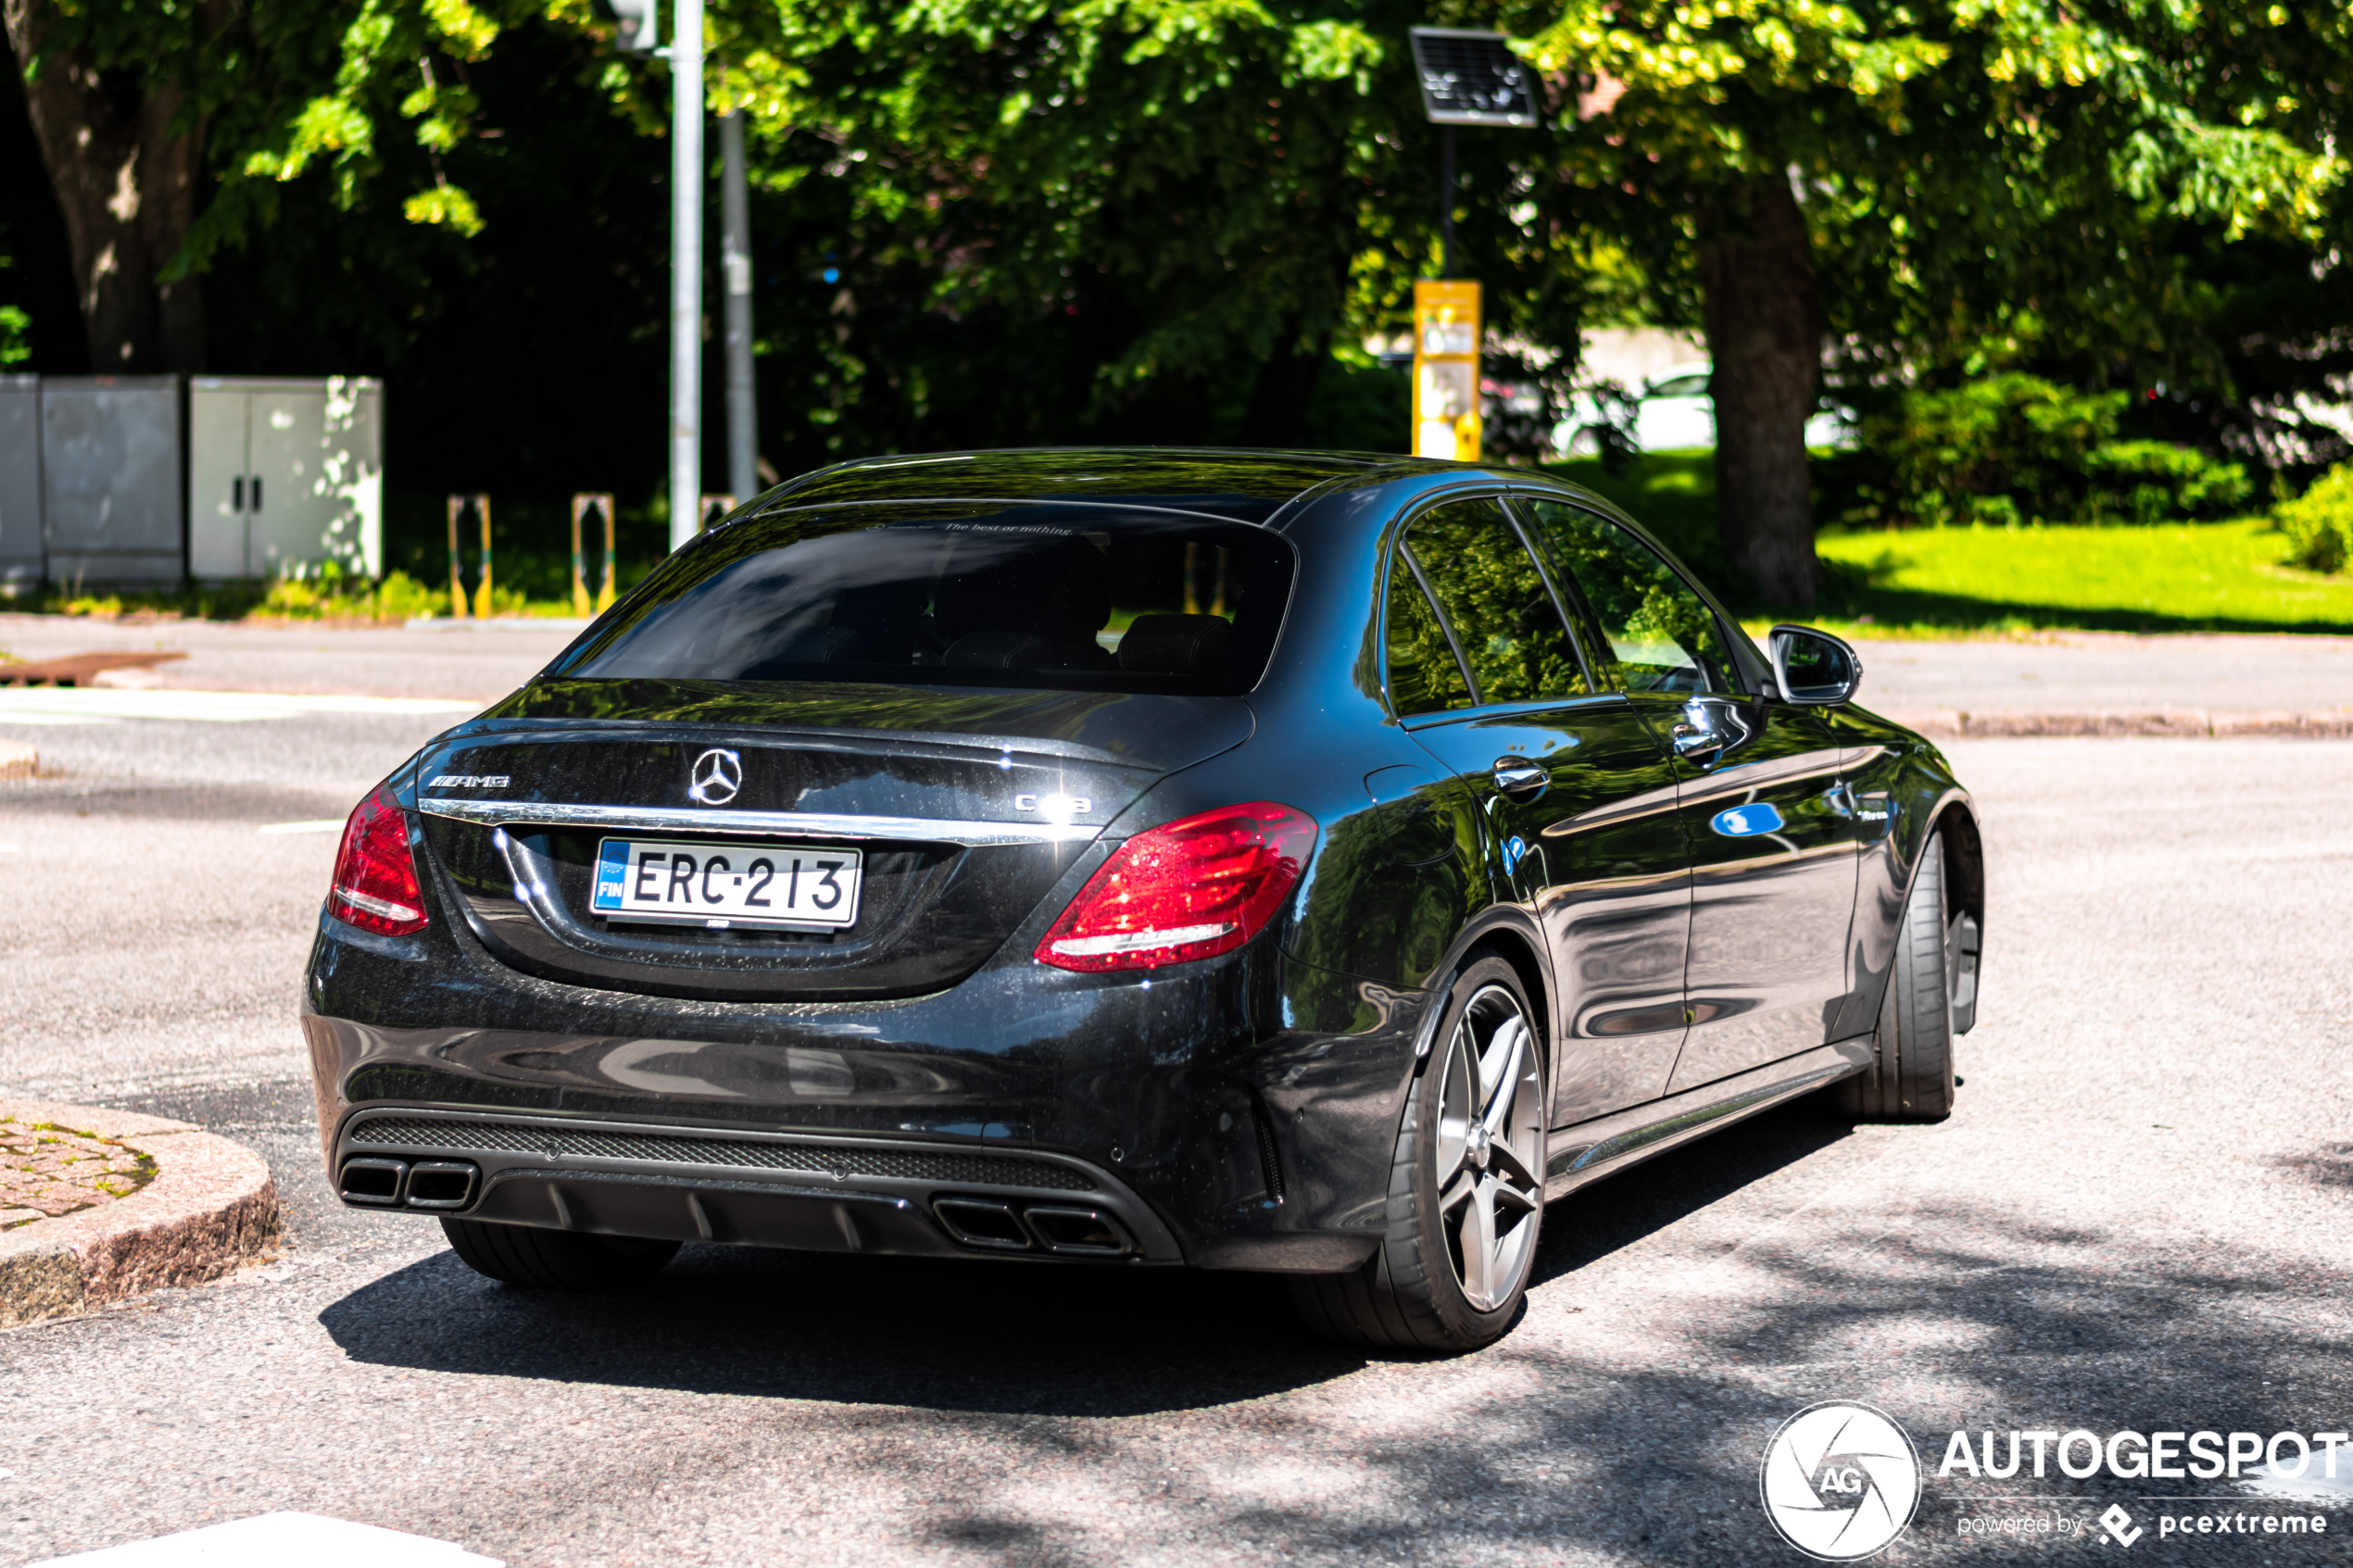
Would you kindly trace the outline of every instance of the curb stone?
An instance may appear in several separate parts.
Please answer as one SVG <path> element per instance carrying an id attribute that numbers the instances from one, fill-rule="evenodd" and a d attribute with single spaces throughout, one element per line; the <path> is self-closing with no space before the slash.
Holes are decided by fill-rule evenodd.
<path id="1" fill-rule="evenodd" d="M 38 752 L 32 745 L 8 740 L 0 740 L 0 779 L 29 778 L 35 776 L 38 771 Z"/>
<path id="2" fill-rule="evenodd" d="M 2166 736 L 2201 738 L 2279 736 L 2300 738 L 2353 738 L 2353 708 L 2313 711 L 2214 711 L 2185 709 L 1977 713 L 1947 708 L 1925 712 L 1889 711 L 1883 716 L 1931 738 Z"/>
<path id="3" fill-rule="evenodd" d="M 137 1113 L 49 1102 L 0 1100 L 0 1116 L 25 1123 L 48 1123 L 124 1144 L 155 1159 L 156 1175 L 130 1197 L 0 1232 L 0 1329 L 86 1313 L 157 1288 L 195 1286 L 228 1273 L 277 1243 L 281 1226 L 277 1195 L 267 1165 L 255 1151 L 187 1123 Z"/>

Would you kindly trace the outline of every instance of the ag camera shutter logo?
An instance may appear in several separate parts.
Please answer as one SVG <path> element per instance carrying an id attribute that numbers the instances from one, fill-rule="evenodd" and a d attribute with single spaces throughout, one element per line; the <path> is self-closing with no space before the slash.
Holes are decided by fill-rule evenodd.
<path id="1" fill-rule="evenodd" d="M 1893 1542 L 1909 1524 L 1922 1494 L 1922 1472 L 1917 1449 L 1904 1430 L 1884 1413 L 1866 1405 L 1832 1400 L 1806 1408 L 1782 1424 L 1768 1445 L 1760 1467 L 1760 1493 L 1766 1513 L 1782 1537 L 1805 1555 L 1825 1562 L 1848 1562 L 1872 1556 Z"/>

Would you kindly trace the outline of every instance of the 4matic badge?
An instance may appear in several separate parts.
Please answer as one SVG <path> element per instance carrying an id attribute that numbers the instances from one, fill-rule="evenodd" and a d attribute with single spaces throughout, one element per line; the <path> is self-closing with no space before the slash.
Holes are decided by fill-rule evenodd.
<path id="1" fill-rule="evenodd" d="M 1760 1490 L 1766 1513 L 1780 1535 L 1799 1550 L 1820 1561 L 1843 1562 L 1872 1556 L 1894 1540 L 1910 1523 L 1923 1491 L 1920 1462 L 1908 1436 L 1890 1418 L 1871 1407 L 1847 1402 L 1826 1402 L 1809 1407 L 1784 1423 L 1768 1445 L 1760 1468 Z"/>

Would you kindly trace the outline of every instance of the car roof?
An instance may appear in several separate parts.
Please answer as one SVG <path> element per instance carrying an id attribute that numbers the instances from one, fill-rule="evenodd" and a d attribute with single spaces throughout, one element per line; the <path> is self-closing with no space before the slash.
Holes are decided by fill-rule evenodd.
<path id="1" fill-rule="evenodd" d="M 743 514 L 839 504 L 902 500 L 1101 501 L 1176 508 L 1262 524 L 1299 496 L 1331 481 L 1394 477 L 1423 470 L 1459 471 L 1460 466 L 1385 454 L 1177 447 L 1079 447 L 1023 449 L 886 456 L 851 461 L 814 471 L 760 496 Z"/>

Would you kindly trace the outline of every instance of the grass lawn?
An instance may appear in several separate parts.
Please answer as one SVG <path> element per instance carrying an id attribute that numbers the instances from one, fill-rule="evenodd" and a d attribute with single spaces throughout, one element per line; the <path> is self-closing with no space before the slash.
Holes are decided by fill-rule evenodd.
<path id="1" fill-rule="evenodd" d="M 2284 540 L 2264 518 L 2221 523 L 2145 526 L 1979 528 L 1831 532 L 1817 540 L 1829 582 L 1812 621 L 1850 635 L 1952 637 L 2051 630 L 2297 632 L 2353 634 L 2353 573 L 2329 577 L 2284 567 Z M 1712 462 L 1706 454 L 1645 454 L 1615 477 L 1592 459 L 1552 466 L 1552 471 L 1607 495 L 1655 532 L 1719 592 L 1731 586 L 1716 533 Z M 1729 591 L 1726 597 L 1760 630 L 1777 616 Z"/>

